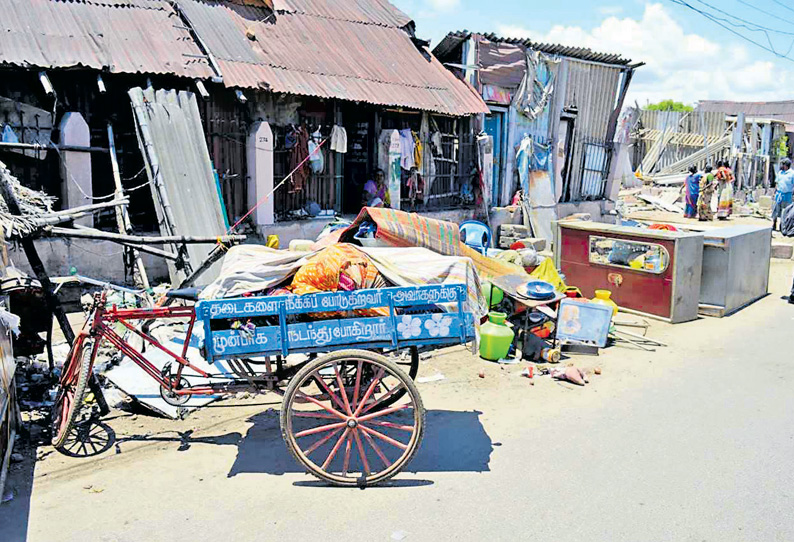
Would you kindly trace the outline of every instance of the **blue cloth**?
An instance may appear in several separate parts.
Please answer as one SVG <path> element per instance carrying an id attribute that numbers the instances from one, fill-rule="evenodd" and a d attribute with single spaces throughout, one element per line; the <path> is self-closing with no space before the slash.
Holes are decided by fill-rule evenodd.
<path id="1" fill-rule="evenodd" d="M 776 181 L 777 185 L 777 190 L 779 193 L 788 194 L 790 198 L 793 191 L 794 193 L 794 170 L 789 169 L 785 171 L 782 170 L 778 173 Z"/>
<path id="2" fill-rule="evenodd" d="M 697 202 L 699 194 L 699 185 L 702 175 L 698 173 L 688 175 L 685 182 L 686 184 L 686 209 L 685 216 L 687 217 L 694 218 L 697 213 Z"/>
<path id="3" fill-rule="evenodd" d="M 775 195 L 775 203 L 779 205 L 780 204 L 786 205 L 792 203 L 793 196 L 792 192 L 782 192 L 778 190 Z"/>

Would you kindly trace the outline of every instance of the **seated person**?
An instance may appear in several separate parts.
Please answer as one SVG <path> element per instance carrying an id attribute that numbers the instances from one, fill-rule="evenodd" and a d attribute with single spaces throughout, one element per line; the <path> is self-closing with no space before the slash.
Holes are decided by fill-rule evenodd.
<path id="1" fill-rule="evenodd" d="M 383 171 L 379 169 L 375 173 L 375 180 L 370 180 L 365 183 L 362 195 L 362 206 L 375 207 L 390 207 L 390 201 L 389 192 L 385 182 L 385 176 Z"/>

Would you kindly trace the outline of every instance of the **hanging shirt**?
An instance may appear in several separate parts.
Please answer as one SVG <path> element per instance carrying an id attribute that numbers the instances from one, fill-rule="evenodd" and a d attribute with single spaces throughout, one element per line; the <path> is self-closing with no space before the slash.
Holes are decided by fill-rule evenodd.
<path id="1" fill-rule="evenodd" d="M 347 153 L 347 136 L 345 128 L 341 126 L 335 125 L 332 130 L 331 139 L 331 150 L 340 153 Z"/>
<path id="2" fill-rule="evenodd" d="M 435 153 L 439 156 L 443 157 L 442 137 L 440 132 L 436 131 L 431 136 L 431 141 L 434 148 Z"/>
<path id="3" fill-rule="evenodd" d="M 414 157 L 415 167 L 420 168 L 423 162 L 422 160 L 423 152 L 423 145 L 417 133 L 413 133 L 415 148 Z"/>
<path id="4" fill-rule="evenodd" d="M 318 140 L 313 137 L 308 141 L 308 151 L 310 156 L 309 160 L 311 169 L 313 173 L 320 174 L 324 172 L 324 157 L 322 149 L 319 145 Z"/>
<path id="5" fill-rule="evenodd" d="M 416 166 L 415 159 L 415 144 L 412 132 L 410 129 L 405 129 L 400 131 L 401 155 L 401 168 L 408 170 Z"/>

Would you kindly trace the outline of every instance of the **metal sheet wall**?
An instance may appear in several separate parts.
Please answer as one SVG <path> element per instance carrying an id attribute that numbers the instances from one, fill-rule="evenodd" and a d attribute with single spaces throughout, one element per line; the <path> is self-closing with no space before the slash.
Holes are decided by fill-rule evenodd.
<path id="1" fill-rule="evenodd" d="M 582 177 L 583 173 L 585 145 L 600 142 L 605 143 L 610 117 L 613 112 L 621 78 L 621 68 L 590 63 L 569 59 L 563 59 L 568 66 L 563 107 L 577 106 L 578 113 L 575 123 L 575 139 L 570 160 L 569 187 L 563 191 L 562 201 L 578 201 L 584 199 L 582 192 Z M 593 199 L 593 195 L 588 193 L 588 199 Z"/>

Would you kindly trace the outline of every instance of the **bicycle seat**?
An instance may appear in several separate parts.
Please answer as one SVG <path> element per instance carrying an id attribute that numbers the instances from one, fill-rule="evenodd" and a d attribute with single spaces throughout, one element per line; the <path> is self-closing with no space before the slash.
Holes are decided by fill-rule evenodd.
<path id="1" fill-rule="evenodd" d="M 178 299 L 190 301 L 198 301 L 202 289 L 197 287 L 192 287 L 190 288 L 186 288 L 180 289 L 170 290 L 165 294 L 167 298 Z"/>

